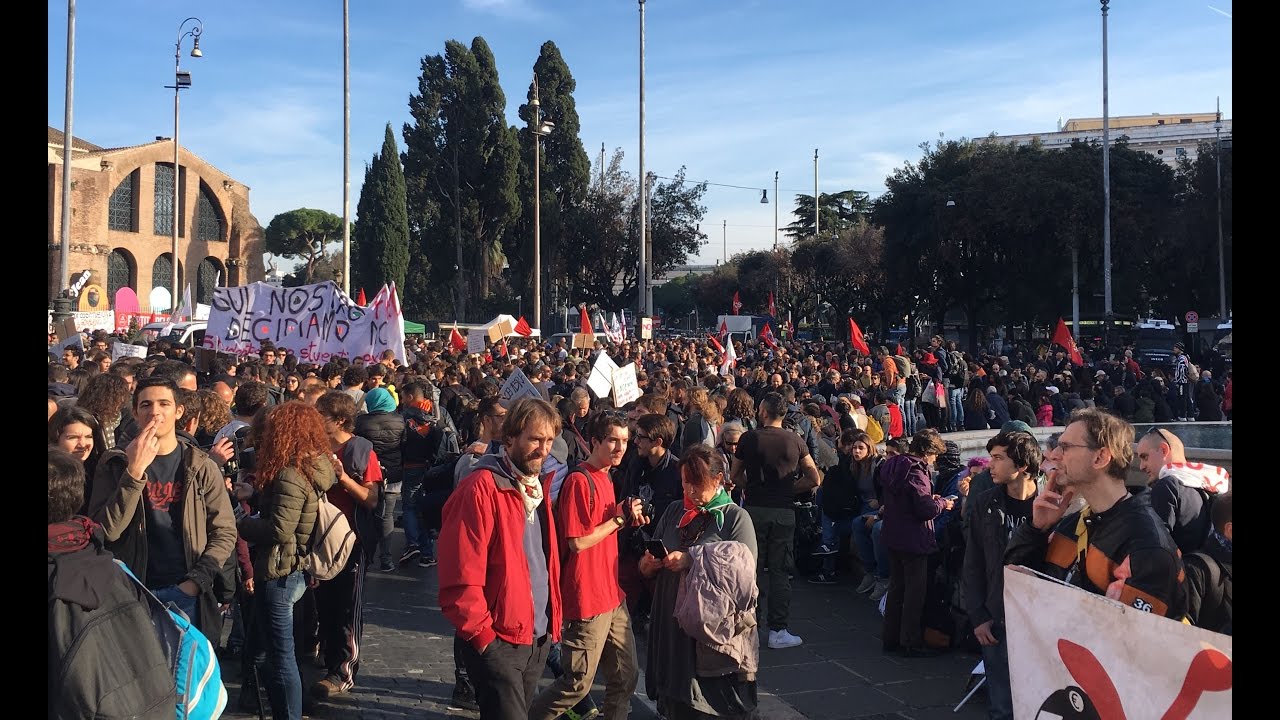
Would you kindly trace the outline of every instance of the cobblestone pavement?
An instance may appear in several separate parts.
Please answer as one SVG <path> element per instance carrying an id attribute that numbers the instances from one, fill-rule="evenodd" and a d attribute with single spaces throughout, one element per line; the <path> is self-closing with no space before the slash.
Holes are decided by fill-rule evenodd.
<path id="1" fill-rule="evenodd" d="M 980 657 L 956 651 L 936 658 L 909 659 L 886 656 L 880 651 L 880 616 L 870 600 L 853 592 L 855 583 L 846 575 L 834 586 L 815 586 L 798 575 L 794 582 L 791 631 L 805 639 L 801 647 L 772 651 L 762 642 L 760 680 L 761 720 L 878 720 L 978 720 L 987 714 L 980 694 L 957 713 L 951 712 L 964 696 L 970 672 Z M 363 663 L 353 692 L 326 702 L 307 702 L 306 717 L 339 720 L 436 720 L 446 718 L 479 718 L 479 713 L 449 706 L 453 683 L 452 628 L 439 612 L 435 568 L 420 568 L 414 562 L 392 573 L 370 572 L 366 583 Z M 223 674 L 230 698 L 225 718 L 244 720 L 257 716 L 238 712 L 239 662 L 223 660 Z M 650 720 L 658 716 L 643 693 L 643 677 L 632 703 L 631 719 Z M 311 663 L 303 663 L 304 691 L 324 674 Z M 597 684 L 594 694 L 598 702 L 603 698 L 603 687 Z"/>

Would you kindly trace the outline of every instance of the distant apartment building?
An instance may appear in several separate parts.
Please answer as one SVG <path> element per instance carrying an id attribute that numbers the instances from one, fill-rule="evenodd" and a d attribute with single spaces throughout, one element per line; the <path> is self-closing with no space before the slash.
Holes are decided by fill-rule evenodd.
<path id="1" fill-rule="evenodd" d="M 1175 115 L 1159 114 L 1109 117 L 1109 138 L 1112 146 L 1122 137 L 1127 138 L 1129 147 L 1151 154 L 1174 168 L 1183 157 L 1194 163 L 1200 142 L 1214 142 L 1216 113 L 1191 113 Z M 1038 140 L 1045 149 L 1063 149 L 1076 140 L 1101 143 L 1103 120 L 1099 118 L 1069 119 L 1065 124 L 1060 123 L 1057 132 L 1032 133 L 994 136 L 993 140 L 1023 146 Z M 1223 118 L 1220 136 L 1225 144 L 1231 140 L 1232 120 Z"/>
<path id="2" fill-rule="evenodd" d="M 176 270 L 181 288 L 191 283 L 195 302 L 210 303 L 215 286 L 236 286 L 263 280 L 263 229 L 249 209 L 249 188 L 184 148 L 180 148 L 178 173 L 174 172 L 174 151 L 172 139 L 157 137 L 154 141 L 129 147 L 104 148 L 77 137 L 71 147 L 71 213 L 68 274 L 73 279 L 88 269 L 91 283 L 104 287 L 111 303 L 118 289 L 126 286 L 135 290 L 144 311 L 153 311 L 147 300 L 153 288 L 171 288 L 175 270 L 172 249 L 175 182 L 178 190 L 178 261 Z M 48 127 L 48 298 L 58 295 L 62 212 L 64 134 L 52 126 Z"/>

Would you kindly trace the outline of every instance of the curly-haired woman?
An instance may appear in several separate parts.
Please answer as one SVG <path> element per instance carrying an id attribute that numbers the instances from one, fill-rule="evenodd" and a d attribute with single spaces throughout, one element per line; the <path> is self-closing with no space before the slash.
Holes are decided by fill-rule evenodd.
<path id="1" fill-rule="evenodd" d="M 314 407 L 292 400 L 267 412 L 257 433 L 257 470 L 253 484 L 259 495 L 258 516 L 244 518 L 237 523 L 241 536 L 253 545 L 255 627 L 245 653 L 247 669 L 262 665 L 269 655 L 271 672 L 262 674 L 275 720 L 300 720 L 302 712 L 302 686 L 295 654 L 293 608 L 305 591 L 304 567 L 306 552 L 317 517 L 318 495 L 333 486 L 338 476 L 330 459 L 329 441 L 319 412 Z M 246 680 L 250 694 L 257 691 Z"/>
<path id="2" fill-rule="evenodd" d="M 116 443 L 116 430 L 126 416 L 123 411 L 130 401 L 131 395 L 127 380 L 115 374 L 99 374 L 88 380 L 75 405 L 91 412 L 99 423 L 95 433 L 95 445 L 104 452 L 113 448 Z"/>

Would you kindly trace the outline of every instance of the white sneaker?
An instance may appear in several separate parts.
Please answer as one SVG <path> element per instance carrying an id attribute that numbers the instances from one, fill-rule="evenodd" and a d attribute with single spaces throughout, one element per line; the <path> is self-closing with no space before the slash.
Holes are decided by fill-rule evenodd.
<path id="1" fill-rule="evenodd" d="M 883 596 L 884 597 L 887 592 L 889 584 L 888 580 L 877 580 L 875 584 L 874 588 L 870 594 L 870 599 L 874 602 L 879 602 Z"/>
<path id="2" fill-rule="evenodd" d="M 856 589 L 856 592 L 860 594 L 865 594 L 873 590 L 876 584 L 876 577 L 870 573 L 866 573 L 861 582 Z"/>
<path id="3" fill-rule="evenodd" d="M 770 631 L 768 644 L 770 649 L 781 649 L 793 647 L 801 645 L 803 641 L 801 638 L 791 634 L 786 628 L 778 631 Z"/>

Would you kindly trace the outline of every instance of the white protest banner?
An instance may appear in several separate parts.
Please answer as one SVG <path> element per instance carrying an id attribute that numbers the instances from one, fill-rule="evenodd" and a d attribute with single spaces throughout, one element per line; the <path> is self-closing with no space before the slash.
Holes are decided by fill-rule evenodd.
<path id="1" fill-rule="evenodd" d="M 625 366 L 614 369 L 613 376 L 614 401 L 615 407 L 621 407 L 639 398 L 641 394 L 639 387 L 634 363 L 630 363 Z"/>
<path id="2" fill-rule="evenodd" d="M 367 362 L 376 362 L 385 350 L 391 349 L 399 361 L 404 362 L 403 319 L 393 286 L 384 285 L 367 306 L 360 306 L 346 296 L 335 283 L 327 282 L 297 287 L 278 287 L 259 282 L 247 286 L 216 288 L 203 341 L 204 347 L 241 356 L 259 353 L 263 341 L 270 341 L 279 349 L 292 350 L 300 362 L 323 363 L 334 357 L 362 358 Z"/>
<path id="3" fill-rule="evenodd" d="M 1004 596 L 1009 657 L 1015 718 L 1063 718 L 1086 717 L 1142 719 L 1177 718 L 1196 719 L 1227 718 L 1232 716 L 1232 638 L 1151 613 L 1037 575 L 1023 567 L 1007 566 L 1004 572 Z"/>
<path id="4" fill-rule="evenodd" d="M 115 316 L 113 311 L 108 310 L 100 311 L 84 311 L 70 313 L 78 331 L 87 329 L 91 331 L 100 329 L 109 332 L 115 331 Z"/>
<path id="5" fill-rule="evenodd" d="M 122 357 L 131 357 L 146 358 L 148 347 L 141 345 L 134 345 L 121 341 L 117 341 L 111 345 L 111 355 L 113 361 L 117 360 Z"/>
<path id="6" fill-rule="evenodd" d="M 602 351 L 598 355 L 587 382 L 588 385 L 598 398 L 607 398 L 613 386 L 614 372 L 618 367 L 607 352 Z"/>
<path id="7" fill-rule="evenodd" d="M 485 343 L 486 334 L 483 330 L 473 329 L 467 333 L 467 354 L 483 354 L 486 348 Z"/>
<path id="8" fill-rule="evenodd" d="M 508 408 L 522 397 L 542 398 L 541 394 L 523 372 L 519 368 L 515 368 L 502 387 L 499 394 L 499 402 L 504 408 Z"/>

